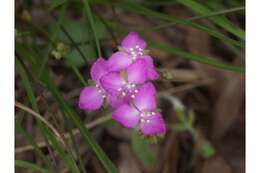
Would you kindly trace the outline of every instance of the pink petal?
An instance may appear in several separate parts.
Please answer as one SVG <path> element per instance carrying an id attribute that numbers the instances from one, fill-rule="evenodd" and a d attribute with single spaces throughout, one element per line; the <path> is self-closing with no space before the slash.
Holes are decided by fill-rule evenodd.
<path id="1" fill-rule="evenodd" d="M 112 118 L 119 122 L 120 123 L 125 127 L 130 128 L 134 128 L 137 124 L 140 118 L 139 113 L 136 109 L 127 104 L 125 104 L 121 106 L 112 113 Z"/>
<path id="2" fill-rule="evenodd" d="M 128 76 L 128 82 L 131 83 L 139 84 L 144 83 L 147 78 L 146 73 L 146 64 L 145 60 L 141 59 L 137 59 L 136 61 L 129 66 L 126 70 L 126 72 Z"/>
<path id="3" fill-rule="evenodd" d="M 122 41 L 121 43 L 122 47 L 127 48 L 125 49 L 131 48 L 135 48 L 135 46 L 139 46 L 141 49 L 145 49 L 146 45 L 146 42 L 140 37 L 138 33 L 134 32 L 130 32 Z"/>
<path id="4" fill-rule="evenodd" d="M 139 88 L 138 92 L 135 97 L 134 101 L 135 107 L 136 105 L 139 110 L 147 111 L 150 111 L 156 109 L 156 92 L 155 88 L 152 83 L 147 83 L 145 84 Z"/>
<path id="5" fill-rule="evenodd" d="M 117 95 L 118 91 L 119 87 L 120 88 L 126 83 L 124 79 L 120 74 L 119 72 L 111 72 L 103 76 L 100 80 L 102 86 L 109 94 L 113 95 Z"/>
<path id="6" fill-rule="evenodd" d="M 88 86 L 90 87 L 86 87 L 81 91 L 79 101 L 79 105 L 80 109 L 95 110 L 99 109 L 103 103 L 103 99 L 104 100 L 102 96 L 98 91 L 98 88 L 97 88 L 93 86 Z"/>
<path id="7" fill-rule="evenodd" d="M 113 54 L 112 55 L 109 59 L 107 65 L 108 63 L 108 67 L 110 71 L 118 71 L 124 69 L 129 66 L 132 62 L 128 57 L 128 55 L 126 53 L 122 52 L 117 52 Z"/>
<path id="8" fill-rule="evenodd" d="M 142 57 L 138 57 L 143 59 L 145 60 L 147 65 L 146 64 L 147 68 L 147 75 L 148 79 L 153 80 L 154 80 L 158 79 L 159 75 L 156 70 L 153 63 L 153 59 L 149 56 L 140 56 Z"/>
<path id="9" fill-rule="evenodd" d="M 124 104 L 128 103 L 129 99 L 129 97 L 122 97 L 124 98 L 110 95 L 108 96 L 108 100 L 109 104 L 113 107 L 111 108 L 117 108 Z"/>
<path id="10" fill-rule="evenodd" d="M 98 82 L 101 77 L 108 72 L 108 69 L 106 60 L 105 60 L 102 58 L 98 58 L 94 64 L 92 65 L 90 73 L 91 74 L 91 78 L 96 81 Z"/>
<path id="11" fill-rule="evenodd" d="M 156 115 L 152 115 L 149 117 L 144 119 L 144 121 L 141 121 L 140 126 L 140 131 L 145 135 L 157 135 L 164 134 L 166 131 L 166 129 L 164 121 L 161 114 L 159 113 L 154 114 Z"/>

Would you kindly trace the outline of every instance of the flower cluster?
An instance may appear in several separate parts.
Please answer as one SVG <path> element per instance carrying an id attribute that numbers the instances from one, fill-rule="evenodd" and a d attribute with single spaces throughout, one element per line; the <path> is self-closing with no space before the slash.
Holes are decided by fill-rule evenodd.
<path id="1" fill-rule="evenodd" d="M 94 82 L 92 86 L 85 87 L 80 93 L 79 106 L 81 109 L 92 110 L 98 110 L 102 105 L 105 98 L 108 102 L 115 110 L 112 114 L 112 118 L 117 121 L 125 127 L 132 128 L 139 127 L 141 133 L 147 136 L 164 134 L 166 130 L 163 118 L 157 108 L 156 99 L 156 90 L 154 86 L 151 82 L 152 80 L 156 80 L 159 76 L 155 69 L 152 58 L 147 54 L 146 43 L 136 32 L 130 32 L 122 41 L 118 51 L 113 54 L 107 61 L 102 58 L 97 59 L 91 68 L 91 77 Z"/>

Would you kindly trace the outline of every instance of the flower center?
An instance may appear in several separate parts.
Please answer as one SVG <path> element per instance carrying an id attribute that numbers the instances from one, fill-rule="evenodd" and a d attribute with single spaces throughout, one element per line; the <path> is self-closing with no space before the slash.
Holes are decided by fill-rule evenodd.
<path id="1" fill-rule="evenodd" d="M 134 46 L 136 47 L 132 47 L 128 49 L 127 50 L 127 51 L 131 60 L 136 60 L 137 57 L 140 56 L 144 55 L 144 50 L 140 47 L 139 46 L 139 45 Z"/>
<path id="2" fill-rule="evenodd" d="M 132 98 L 136 98 L 135 97 L 138 92 L 138 90 L 136 84 L 124 82 L 124 85 L 116 90 L 118 91 L 118 95 L 122 97 L 129 96 Z"/>
<path id="3" fill-rule="evenodd" d="M 96 89 L 97 88 L 98 93 L 100 93 L 104 99 L 106 97 L 106 93 L 104 89 L 98 84 L 95 84 Z"/>
<path id="4" fill-rule="evenodd" d="M 150 116 L 157 114 L 153 111 L 141 111 L 140 115 L 141 117 L 140 121 L 143 123 L 146 122 L 144 123 L 149 123 L 152 121 L 148 118 L 150 118 Z"/>

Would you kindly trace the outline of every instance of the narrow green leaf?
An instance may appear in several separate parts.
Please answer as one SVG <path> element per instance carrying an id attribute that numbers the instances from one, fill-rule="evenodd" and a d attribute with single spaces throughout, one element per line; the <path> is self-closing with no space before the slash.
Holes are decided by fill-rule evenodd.
<path id="1" fill-rule="evenodd" d="M 27 76 L 26 72 L 22 66 L 19 60 L 17 58 L 16 61 L 16 66 L 15 64 L 16 69 L 19 74 L 21 78 L 21 80 L 24 86 L 27 93 L 27 95 L 33 108 L 36 112 L 39 112 L 38 107 L 36 101 L 36 99 L 33 93 L 33 89 L 32 88 L 29 80 Z"/>
<path id="2" fill-rule="evenodd" d="M 219 10 L 219 11 L 210 12 L 206 14 L 198 16 L 192 17 L 189 19 L 187 20 L 196 20 L 200 19 L 213 17 L 215 16 L 226 15 L 230 13 L 238 12 L 246 10 L 245 9 L 245 7 L 243 6 L 241 7 L 236 7 L 228 9 Z"/>
<path id="3" fill-rule="evenodd" d="M 92 150 L 94 151 L 98 158 L 109 173 L 116 173 L 117 171 L 116 167 L 114 165 L 111 160 L 107 157 L 105 153 L 102 149 L 98 144 L 95 139 L 84 125 L 77 114 L 68 104 L 64 99 L 60 92 L 59 91 L 56 87 L 53 81 L 50 77 L 47 71 L 45 71 L 42 76 L 42 80 L 46 85 L 48 89 L 52 94 L 55 98 L 59 105 L 62 111 L 66 112 L 66 114 L 71 121 L 78 127 L 82 135 L 86 141 L 89 145 Z"/>
<path id="4" fill-rule="evenodd" d="M 210 65 L 217 68 L 235 72 L 244 73 L 244 68 L 242 67 L 232 65 L 224 63 L 216 59 L 192 54 L 188 52 L 186 52 L 182 50 L 165 45 L 162 44 L 157 42 L 150 39 L 151 40 L 148 40 L 149 45 L 154 48 L 159 49 L 163 51 L 170 53 L 168 54 L 173 54 L 179 56 L 179 58 L 182 58 L 199 62 L 201 63 Z M 107 24 L 108 24 L 115 29 L 116 28 L 120 33 L 124 33 L 124 34 L 128 32 L 128 29 L 116 23 L 112 22 L 107 22 Z"/>
<path id="5" fill-rule="evenodd" d="M 72 67 L 73 71 L 76 75 L 84 87 L 85 86 L 87 85 L 87 83 L 84 78 L 81 74 L 78 68 L 74 67 Z"/>
<path id="6" fill-rule="evenodd" d="M 73 128 L 72 125 L 66 116 L 63 117 L 65 117 L 65 121 L 68 126 L 69 132 L 70 137 L 72 145 L 77 156 L 77 160 L 78 158 L 80 168 L 83 173 L 87 173 L 85 168 L 83 160 L 80 152 L 79 149 L 78 145 L 77 145 L 75 136 L 72 132 Z"/>
<path id="7" fill-rule="evenodd" d="M 200 19 L 207 18 L 219 15 L 224 15 L 230 13 L 237 12 L 245 9 L 245 7 L 237 7 L 235 8 L 227 9 L 213 12 L 205 15 L 195 16 L 196 17 L 187 18 L 187 20 L 194 21 Z M 148 28 L 146 28 L 140 32 L 146 33 L 144 32 L 151 32 L 159 30 L 176 25 L 176 22 L 166 22 L 162 24 L 161 24 Z M 232 45 L 244 48 L 245 47 L 245 43 L 242 41 L 238 41 L 228 38 L 227 37 L 228 41 L 226 42 L 225 40 L 224 43 L 227 43 L 228 46 L 232 46 Z M 235 49 L 234 47 L 233 49 Z"/>
<path id="8" fill-rule="evenodd" d="M 73 161 L 65 150 L 64 147 L 64 145 L 59 142 L 51 131 L 47 128 L 46 127 L 46 131 L 49 133 L 46 133 L 48 137 L 48 138 L 51 142 L 52 146 L 58 154 L 62 160 L 64 160 L 68 168 L 74 173 L 80 173 L 80 172 L 77 166 L 76 167 L 76 163 Z"/>
<path id="9" fill-rule="evenodd" d="M 132 133 L 132 135 L 131 140 L 133 149 L 138 158 L 147 166 L 154 164 L 156 160 L 155 156 L 152 152 L 150 146 L 149 141 L 148 141 L 140 136 L 137 131 L 134 130 Z"/>
<path id="10" fill-rule="evenodd" d="M 68 64 L 66 65 L 70 65 L 74 66 L 75 65 L 80 66 L 84 63 L 80 63 L 84 61 L 85 61 L 86 65 L 88 62 L 88 57 L 85 55 L 80 47 L 80 46 L 77 45 L 74 39 L 71 35 L 63 25 L 61 25 L 61 29 L 62 31 L 66 36 L 72 44 L 76 49 L 76 50 L 82 59 L 83 60 L 79 63 L 80 62 L 75 63 L 75 59 L 74 61 L 70 60 L 76 57 L 78 62 L 80 59 L 79 60 L 75 54 L 75 51 L 70 53 L 71 54 L 67 56 L 67 60 Z M 70 59 L 68 59 L 69 57 Z"/>
<path id="11" fill-rule="evenodd" d="M 64 151 L 63 153 L 63 148 L 64 146 L 59 144 L 59 142 L 55 139 L 57 138 L 53 138 L 53 135 L 45 125 L 37 121 L 37 126 L 38 124 L 45 138 L 47 143 L 48 143 L 48 139 L 50 139 L 55 149 L 56 150 L 57 150 L 61 157 L 61 159 L 65 159 L 64 160 L 68 166 L 73 172 L 73 173 L 77 173 L 79 172 L 78 169 L 73 162 L 73 160 L 68 157 Z M 34 96 L 32 88 L 25 71 L 22 66 L 19 60 L 17 58 L 16 63 L 17 71 L 18 71 L 21 77 L 30 101 L 32 105 L 34 111 L 39 112 L 38 106 L 37 105 L 35 96 Z"/>
<path id="12" fill-rule="evenodd" d="M 89 3 L 89 0 L 83 0 L 83 2 L 85 6 L 87 13 L 88 18 L 90 23 L 91 28 L 94 35 L 95 40 L 97 48 L 99 58 L 100 57 L 102 57 L 101 53 L 101 49 L 99 41 L 97 36 L 96 29 L 94 23 L 93 17 Z"/>
<path id="13" fill-rule="evenodd" d="M 184 19 L 180 19 L 176 17 L 161 13 L 147 8 L 137 3 L 133 3 L 129 1 L 125 0 L 124 0 L 121 2 L 117 3 L 117 5 L 124 9 L 126 9 L 135 13 L 150 17 L 155 17 L 159 19 L 175 23 L 175 24 L 179 24 L 192 27 L 203 31 L 216 38 L 220 40 L 232 43 L 233 44 L 238 42 L 234 40 L 227 37 L 221 33 L 209 28 L 199 24 L 197 24 L 189 20 Z"/>
<path id="14" fill-rule="evenodd" d="M 47 156 L 45 155 L 44 154 L 40 149 L 37 144 L 34 140 L 32 136 L 25 131 L 21 126 L 17 120 L 15 120 L 15 128 L 18 129 L 19 132 L 24 136 L 25 136 L 26 140 L 32 145 L 34 150 L 36 153 L 43 161 L 46 166 L 47 167 L 49 168 L 49 172 L 53 173 L 57 172 L 56 171 L 53 166 L 51 162 Z"/>
<path id="15" fill-rule="evenodd" d="M 48 8 L 49 11 L 51 11 L 58 7 L 59 6 L 60 6 L 66 2 L 68 0 L 53 0 L 49 7 Z"/>
<path id="16" fill-rule="evenodd" d="M 199 55 L 195 55 L 188 52 L 186 52 L 180 49 L 174 48 L 169 46 L 154 42 L 150 42 L 150 46 L 154 48 L 156 48 L 162 50 L 171 54 L 173 54 L 185 59 L 196 61 L 201 63 L 210 65 L 217 68 L 221 69 L 235 72 L 244 73 L 244 68 L 242 67 L 232 65 L 224 63 L 216 59 L 208 57 L 201 56 Z"/>
<path id="17" fill-rule="evenodd" d="M 38 76 L 41 76 L 41 74 L 44 68 L 48 61 L 49 55 L 50 51 L 51 52 L 53 45 L 51 44 L 55 43 L 57 38 L 60 27 L 62 25 L 64 18 L 64 17 L 66 13 L 67 5 L 69 3 L 64 3 L 60 12 L 59 13 L 58 19 L 56 23 L 53 26 L 50 32 L 51 34 L 50 38 L 47 38 L 51 41 L 50 42 L 47 47 L 46 51 L 43 56 L 42 62 L 40 64 L 39 69 L 40 69 L 38 73 Z"/>
<path id="18" fill-rule="evenodd" d="M 228 31 L 233 34 L 242 39 L 245 39 L 245 33 L 243 30 L 236 26 L 226 18 L 223 16 L 217 16 L 209 18 L 211 20 L 215 23 Z M 178 2 L 190 8 L 197 13 L 203 15 L 208 15 L 212 11 L 205 6 L 204 5 L 193 0 L 178 0 Z"/>
<path id="19" fill-rule="evenodd" d="M 49 170 L 47 170 L 43 168 L 42 168 L 35 164 L 27 161 L 21 160 L 15 160 L 15 165 L 21 167 L 26 168 L 32 171 L 34 171 L 40 173 L 49 173 Z"/>

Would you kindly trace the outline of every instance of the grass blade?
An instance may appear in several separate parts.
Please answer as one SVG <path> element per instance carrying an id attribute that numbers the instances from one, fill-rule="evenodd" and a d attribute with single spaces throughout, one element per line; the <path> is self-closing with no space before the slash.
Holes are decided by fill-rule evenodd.
<path id="1" fill-rule="evenodd" d="M 58 132 L 51 126 L 45 127 L 47 126 L 37 120 L 37 124 L 38 124 L 46 140 L 47 143 L 50 139 L 56 151 L 58 151 L 58 152 L 61 157 L 72 171 L 74 173 L 78 173 L 79 171 L 74 162 L 72 158 L 71 160 L 68 155 L 62 150 L 65 150 L 63 145 L 60 144 L 54 136 L 53 138 L 53 133 L 48 130 L 50 129 L 47 128 L 50 128 L 54 131 L 57 136 Z M 19 72 L 26 90 L 28 96 L 33 108 L 36 112 L 39 112 L 38 106 L 37 105 L 35 96 L 34 96 L 32 88 L 28 78 L 25 71 L 22 66 L 18 59 L 17 58 L 16 64 L 18 72 Z M 41 116 L 37 116 L 40 118 L 41 120 Z"/>
<path id="2" fill-rule="evenodd" d="M 225 41 L 236 45 L 237 41 L 227 37 L 221 33 L 209 28 L 204 26 L 185 19 L 180 19 L 176 17 L 161 13 L 147 8 L 137 3 L 133 3 L 129 1 L 124 0 L 123 2 L 117 3 L 117 5 L 124 9 L 146 16 L 151 17 L 155 17 L 159 19 L 174 23 L 192 27 L 203 31 L 216 38 L 222 41 Z"/>
<path id="3" fill-rule="evenodd" d="M 66 116 L 63 117 L 65 117 L 65 121 L 68 125 L 69 130 L 69 134 L 71 141 L 73 147 L 77 156 L 77 158 L 79 162 L 80 169 L 81 169 L 83 173 L 87 173 L 85 169 L 83 160 L 80 153 L 79 149 L 77 145 L 75 136 L 72 132 L 73 129 L 72 124 L 71 124 Z"/>
<path id="4" fill-rule="evenodd" d="M 208 13 L 204 15 L 192 17 L 189 19 L 187 20 L 196 20 L 206 18 L 208 18 L 221 15 L 225 15 L 231 13 L 242 11 L 246 10 L 245 9 L 245 7 L 243 6 L 241 7 L 236 7 L 228 9 L 226 9 L 218 11 Z"/>
<path id="5" fill-rule="evenodd" d="M 52 48 L 52 44 L 55 43 L 58 35 L 58 30 L 59 32 L 60 27 L 62 24 L 66 13 L 67 5 L 69 3 L 65 2 L 63 5 L 58 17 L 58 20 L 53 27 L 51 31 L 50 43 L 48 44 L 46 52 L 43 57 L 44 57 L 39 67 L 40 69 L 38 73 L 38 76 L 41 76 L 41 74 L 44 68 L 48 61 L 49 55 L 50 51 L 51 53 Z"/>
<path id="6" fill-rule="evenodd" d="M 21 126 L 17 120 L 15 120 L 15 128 L 18 129 L 19 132 L 24 136 L 25 136 L 26 140 L 32 145 L 34 150 L 38 156 L 42 159 L 47 168 L 49 168 L 49 172 L 53 173 L 57 172 L 56 171 L 53 166 L 51 162 L 47 156 L 43 154 L 43 153 L 38 146 L 31 135 L 26 132 Z"/>
<path id="7" fill-rule="evenodd" d="M 139 133 L 138 135 L 138 131 L 134 130 L 132 133 L 131 139 L 132 147 L 134 151 L 137 156 L 146 166 L 150 166 L 156 162 L 156 159 L 154 153 L 152 153 L 148 140 L 141 137 Z"/>
<path id="8" fill-rule="evenodd" d="M 80 172 L 77 166 L 76 167 L 76 163 L 73 161 L 74 160 L 70 158 L 68 154 L 64 148 L 63 144 L 60 143 L 53 134 L 47 127 L 46 129 L 48 138 L 51 142 L 52 146 L 55 150 L 59 154 L 61 159 L 64 160 L 69 169 L 74 173 L 80 173 Z"/>
<path id="9" fill-rule="evenodd" d="M 218 25 L 231 33 L 244 40 L 245 38 L 245 33 L 243 30 L 236 26 L 226 18 L 223 16 L 216 16 L 214 17 L 208 18 Z M 198 13 L 202 15 L 208 15 L 212 11 L 205 6 L 204 5 L 193 0 L 178 0 L 178 2 L 188 7 L 197 13 Z"/>
<path id="10" fill-rule="evenodd" d="M 26 168 L 32 171 L 42 173 L 49 173 L 49 170 L 47 170 L 38 166 L 38 165 L 32 163 L 27 161 L 21 160 L 15 160 L 15 165 L 21 167 Z"/>
<path id="11" fill-rule="evenodd" d="M 186 52 L 182 50 L 165 45 L 158 43 L 154 42 L 150 42 L 150 46 L 154 48 L 156 48 L 162 50 L 171 54 L 173 54 L 185 59 L 196 61 L 205 64 L 207 64 L 220 69 L 231 71 L 240 73 L 244 73 L 244 68 L 224 63 L 216 59 L 211 58 L 198 55 L 195 55 L 188 52 Z"/>
<path id="12" fill-rule="evenodd" d="M 60 6 L 66 2 L 68 0 L 54 0 L 50 5 L 48 8 L 49 11 L 51 11 L 58 7 L 59 6 Z"/>
<path id="13" fill-rule="evenodd" d="M 220 69 L 237 72 L 242 73 L 244 73 L 244 68 L 224 63 L 218 60 L 211 58 L 192 54 L 176 48 L 173 48 L 169 46 L 158 43 L 155 41 L 151 40 L 150 39 L 149 44 L 151 47 L 159 49 L 169 53 L 172 54 L 180 56 L 180 58 L 182 58 L 199 62 L 200 63 L 207 64 Z M 111 23 L 107 22 L 111 27 L 115 28 L 120 32 L 125 34 L 129 31 L 126 28 L 116 23 Z"/>
<path id="14" fill-rule="evenodd" d="M 101 57 L 102 57 L 101 53 L 101 49 L 99 41 L 97 37 L 97 35 L 93 19 L 93 17 L 89 3 L 89 1 L 87 0 L 83 0 L 84 5 L 86 9 L 87 14 L 90 24 L 92 31 L 94 35 L 96 45 L 98 53 L 98 56 Z"/>
<path id="15" fill-rule="evenodd" d="M 64 99 L 62 95 L 61 95 L 59 91 L 56 87 L 53 81 L 50 77 L 47 71 L 46 71 L 43 76 L 43 81 L 46 85 L 48 89 L 52 94 L 55 98 L 59 104 L 60 108 L 65 112 L 69 119 L 70 120 L 78 127 L 82 135 L 86 141 L 89 145 L 92 150 L 94 151 L 98 158 L 109 173 L 116 173 L 117 171 L 116 167 L 114 165 L 111 160 L 107 157 L 105 153 L 102 149 L 97 143 L 95 139 L 84 125 L 79 118 L 79 117 L 76 112 L 72 109 Z"/>
<path id="16" fill-rule="evenodd" d="M 91 148 L 97 156 L 105 168 L 109 173 L 116 173 L 118 172 L 116 168 L 112 162 L 107 156 L 100 146 L 98 144 L 95 139 L 81 121 L 76 113 L 65 100 L 61 93 L 59 91 L 54 82 L 51 78 L 49 74 L 49 72 L 47 68 L 43 68 L 41 74 L 42 74 L 39 79 L 44 85 L 44 87 L 50 91 L 53 96 L 59 104 L 61 111 L 65 113 L 70 121 L 73 122 L 80 131 L 82 135 Z M 38 56 L 36 60 L 36 64 L 34 64 L 34 67 L 39 67 L 42 62 L 41 63 L 42 58 L 39 54 L 34 52 L 36 50 L 31 50 L 26 52 L 29 54 L 33 54 Z M 39 68 L 34 68 L 34 72 L 35 74 L 39 74 Z"/>
<path id="17" fill-rule="evenodd" d="M 87 86 L 87 83 L 84 78 L 81 74 L 78 68 L 74 66 L 73 65 L 72 69 L 74 73 L 75 73 L 79 80 L 81 82 L 83 86 Z"/>

